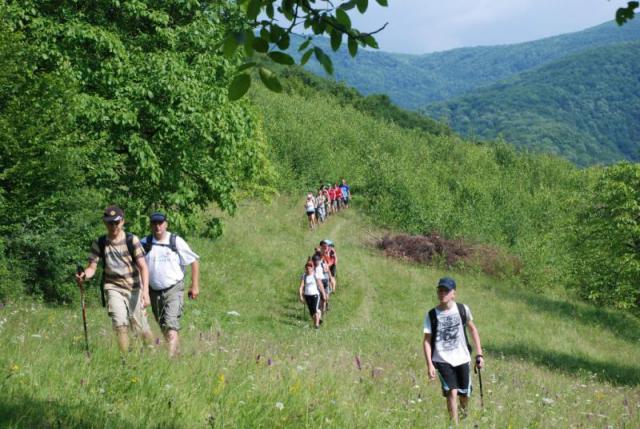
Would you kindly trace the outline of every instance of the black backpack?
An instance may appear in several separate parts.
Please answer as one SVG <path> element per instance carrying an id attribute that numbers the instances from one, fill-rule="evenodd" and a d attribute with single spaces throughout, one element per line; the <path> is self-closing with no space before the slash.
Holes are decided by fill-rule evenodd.
<path id="1" fill-rule="evenodd" d="M 107 242 L 107 236 L 103 235 L 98 238 L 99 255 L 102 262 L 102 277 L 100 285 L 101 299 L 102 306 L 106 308 L 106 303 L 104 290 L 105 278 L 105 266 L 106 268 L 105 250 Z M 137 266 L 135 261 L 134 256 L 135 247 L 133 243 L 133 239 L 134 235 L 132 233 L 126 232 L 126 245 L 130 256 L 132 260 L 132 264 L 134 275 L 137 273 Z"/>
<path id="2" fill-rule="evenodd" d="M 431 337 L 430 341 L 432 353 L 433 355 L 435 348 L 435 344 L 437 333 L 438 322 L 436 314 L 436 308 L 434 308 L 429 311 L 428 316 L 430 320 L 431 326 Z M 469 342 L 466 329 L 467 321 L 467 315 L 465 306 L 461 303 L 456 303 L 460 314 L 463 327 L 463 331 L 465 336 L 465 340 L 470 354 L 471 354 L 472 348 Z"/>
<path id="3" fill-rule="evenodd" d="M 147 255 L 151 250 L 153 246 L 157 246 L 168 247 L 174 252 L 178 255 L 183 272 L 184 270 L 184 266 L 182 257 L 178 251 L 176 242 L 178 235 L 170 233 L 169 244 L 153 243 L 153 235 L 148 235 L 145 240 L 143 247 Z"/>

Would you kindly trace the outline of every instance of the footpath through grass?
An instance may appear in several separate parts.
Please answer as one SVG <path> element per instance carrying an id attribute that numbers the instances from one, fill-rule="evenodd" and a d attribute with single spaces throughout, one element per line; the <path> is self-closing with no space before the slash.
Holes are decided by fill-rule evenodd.
<path id="1" fill-rule="evenodd" d="M 333 217 L 316 232 L 308 232 L 300 201 L 281 197 L 269 206 L 254 202 L 241 205 L 236 218 L 228 220 L 224 237 L 216 242 L 198 239 L 189 240 L 202 258 L 202 293 L 197 302 L 187 302 L 182 334 L 182 357 L 170 362 L 162 349 L 134 351 L 121 363 L 107 314 L 98 304 L 88 308 L 91 359 L 84 357 L 80 308 L 50 308 L 37 304 L 10 304 L 0 310 L 0 427 L 238 427 L 381 428 L 448 427 L 448 418 L 437 382 L 428 382 L 421 347 L 423 314 L 436 302 L 435 283 L 445 272 L 385 258 L 368 243 L 381 233 L 369 227 L 354 208 Z M 640 321 L 623 314 L 605 311 L 549 294 L 523 292 L 482 276 L 453 273 L 459 284 L 459 302 L 469 303 L 484 343 L 487 367 L 483 374 L 485 409 L 481 410 L 477 388 L 464 427 L 640 427 Z M 335 240 L 339 254 L 338 289 L 322 329 L 313 331 L 307 312 L 297 300 L 297 289 L 304 262 L 312 249 L 323 238 Z"/>

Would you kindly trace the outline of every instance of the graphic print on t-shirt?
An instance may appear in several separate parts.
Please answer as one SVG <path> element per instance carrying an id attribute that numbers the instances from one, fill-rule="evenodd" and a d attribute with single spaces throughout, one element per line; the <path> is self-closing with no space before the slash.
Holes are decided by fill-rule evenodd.
<path id="1" fill-rule="evenodd" d="M 452 315 L 440 318 L 438 318 L 438 322 L 436 342 L 440 344 L 442 351 L 451 351 L 457 348 L 458 344 L 459 327 L 461 323 L 460 315 L 456 313 Z"/>

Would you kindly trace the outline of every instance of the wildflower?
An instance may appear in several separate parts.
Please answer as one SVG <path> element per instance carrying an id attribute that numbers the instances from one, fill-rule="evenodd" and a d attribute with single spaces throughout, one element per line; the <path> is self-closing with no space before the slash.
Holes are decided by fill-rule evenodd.
<path id="1" fill-rule="evenodd" d="M 224 389 L 226 384 L 225 377 L 224 373 L 220 373 L 217 380 L 217 383 L 213 390 L 213 394 L 215 395 L 219 395 Z"/>
<path id="2" fill-rule="evenodd" d="M 275 405 L 276 408 L 281 411 L 282 410 L 284 409 L 284 404 L 281 402 L 277 402 Z"/>
<path id="3" fill-rule="evenodd" d="M 241 314 L 236 311 L 229 311 L 228 310 L 227 315 L 234 316 L 241 316 L 239 315 Z"/>
<path id="4" fill-rule="evenodd" d="M 19 365 L 18 365 L 14 363 L 10 366 L 10 372 L 14 374 L 18 372 L 20 369 Z"/>
<path id="5" fill-rule="evenodd" d="M 355 363 L 358 370 L 362 370 L 361 363 L 360 359 L 358 355 L 355 355 Z"/>
<path id="6" fill-rule="evenodd" d="M 256 359 L 256 364 L 259 363 L 261 356 L 260 354 L 257 354 Z"/>
<path id="7" fill-rule="evenodd" d="M 555 401 L 553 399 L 545 397 L 544 398 L 543 396 L 542 401 L 545 405 L 552 405 Z"/>
<path id="8" fill-rule="evenodd" d="M 158 345 L 160 344 L 160 339 L 158 336 L 155 340 L 155 344 Z"/>
<path id="9" fill-rule="evenodd" d="M 271 358 L 268 358 L 267 362 L 268 366 L 271 366 L 272 364 L 273 363 Z"/>
<path id="10" fill-rule="evenodd" d="M 134 384 L 138 383 L 139 381 L 138 377 L 135 376 L 131 378 L 131 383 Z"/>
<path id="11" fill-rule="evenodd" d="M 86 381 L 83 379 L 80 380 L 80 385 L 83 386 L 86 384 Z"/>

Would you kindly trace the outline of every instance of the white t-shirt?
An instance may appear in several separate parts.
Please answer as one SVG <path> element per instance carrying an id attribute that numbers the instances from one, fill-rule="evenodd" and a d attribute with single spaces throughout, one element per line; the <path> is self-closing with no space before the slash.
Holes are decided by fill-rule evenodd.
<path id="1" fill-rule="evenodd" d="M 179 254 L 171 250 L 169 246 L 171 233 L 167 232 L 163 240 L 158 241 L 153 237 L 152 242 L 166 245 L 153 245 L 150 251 L 144 256 L 149 270 L 149 284 L 152 289 L 157 290 L 164 290 L 174 285 L 184 279 L 184 275 L 183 266 L 190 265 L 195 261 L 199 259 L 199 256 L 191 250 L 188 244 L 179 236 L 176 237 L 176 247 Z M 147 236 L 141 240 L 143 247 L 146 244 Z"/>
<path id="2" fill-rule="evenodd" d="M 323 266 L 323 265 L 321 262 L 319 265 L 315 267 L 315 274 L 316 278 L 322 281 L 325 277 Z"/>
<path id="3" fill-rule="evenodd" d="M 458 366 L 470 362 L 471 358 L 465 339 L 464 329 L 457 305 L 454 303 L 453 308 L 443 311 L 436 307 L 436 315 L 438 322 L 436 339 L 435 340 L 435 350 L 432 350 L 432 361 L 448 363 L 453 366 Z M 427 312 L 424 321 L 424 333 L 431 334 L 431 321 Z M 473 320 L 472 315 L 468 306 L 464 305 L 467 316 L 467 322 Z"/>
<path id="4" fill-rule="evenodd" d="M 304 281 L 304 295 L 319 295 L 319 291 L 317 286 L 316 277 L 315 273 L 311 275 L 307 275 L 305 274 L 303 275 Z"/>
<path id="5" fill-rule="evenodd" d="M 307 199 L 305 206 L 306 206 L 306 211 L 309 212 L 314 212 L 315 210 L 315 206 L 313 198 L 309 198 L 311 199 Z"/>

